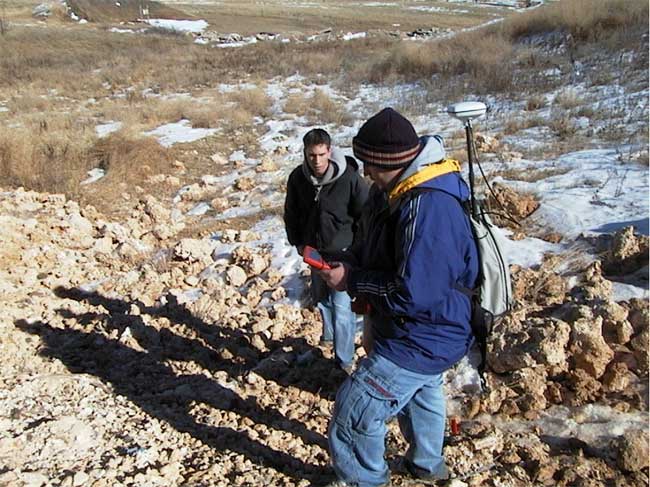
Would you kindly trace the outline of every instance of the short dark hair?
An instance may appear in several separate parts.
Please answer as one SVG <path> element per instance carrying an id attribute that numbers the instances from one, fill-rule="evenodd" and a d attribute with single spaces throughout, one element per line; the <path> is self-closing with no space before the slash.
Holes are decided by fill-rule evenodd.
<path id="1" fill-rule="evenodd" d="M 327 131 L 321 128 L 317 128 L 311 130 L 305 134 L 303 138 L 303 142 L 304 148 L 312 147 L 318 145 L 325 144 L 329 149 L 331 146 L 331 138 Z"/>

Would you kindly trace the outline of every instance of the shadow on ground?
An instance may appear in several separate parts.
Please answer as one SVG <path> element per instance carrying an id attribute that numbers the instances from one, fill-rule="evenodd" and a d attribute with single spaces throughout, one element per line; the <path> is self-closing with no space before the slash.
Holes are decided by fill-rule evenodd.
<path id="1" fill-rule="evenodd" d="M 343 377 L 319 351 L 309 346 L 303 338 L 292 338 L 281 341 L 268 340 L 266 357 L 251 347 L 247 332 L 204 322 L 191 314 L 184 306 L 174 303 L 159 307 L 147 307 L 140 303 L 108 298 L 97 293 L 85 293 L 78 289 L 57 288 L 57 296 L 100 306 L 99 311 L 78 314 L 61 308 L 57 312 L 68 321 L 72 320 L 77 325 L 73 328 L 56 328 L 45 322 L 29 323 L 21 319 L 15 323 L 19 329 L 41 338 L 43 346 L 40 350 L 41 355 L 58 359 L 73 373 L 91 374 L 112 386 L 115 393 L 123 395 L 148 414 L 166 422 L 180 432 L 188 433 L 216 450 L 229 450 L 242 454 L 254 464 L 274 469 L 296 479 L 307 479 L 317 485 L 332 475 L 329 467 L 311 464 L 249 438 L 246 432 L 198 421 L 191 413 L 196 404 L 225 411 L 231 411 L 258 424 L 266 424 L 269 429 L 285 431 L 300 438 L 306 445 L 317 445 L 327 451 L 326 437 L 309 429 L 301 421 L 288 418 L 272 407 L 260 405 L 255 397 L 244 397 L 201 373 L 183 373 L 171 368 L 169 361 L 193 362 L 210 371 L 226 371 L 232 380 L 240 380 L 253 370 L 260 375 L 281 385 L 291 385 L 331 399 Z M 272 367 L 257 367 L 263 360 L 288 349 L 294 350 L 294 355 L 307 355 L 311 358 L 308 368 L 294 363 L 274 363 Z M 143 316 L 168 318 L 171 327 L 158 329 L 147 322 Z M 173 328 L 182 325 L 196 332 L 193 338 L 176 334 Z M 119 340 L 127 330 L 137 346 L 132 347 Z M 216 351 L 230 349 L 233 360 L 224 360 Z M 95 331 L 97 323 L 101 323 L 102 333 Z"/>

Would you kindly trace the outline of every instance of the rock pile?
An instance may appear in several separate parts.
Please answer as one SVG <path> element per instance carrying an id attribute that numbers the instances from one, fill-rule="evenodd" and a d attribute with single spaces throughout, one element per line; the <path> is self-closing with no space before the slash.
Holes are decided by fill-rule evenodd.
<path id="1" fill-rule="evenodd" d="M 19 486 L 319 485 L 333 476 L 328 464 L 326 432 L 334 395 L 345 374 L 331 365 L 331 350 L 316 347 L 320 327 L 316 312 L 287 303 L 282 274 L 272 266 L 268 249 L 255 244 L 260 235 L 241 229 L 225 229 L 217 239 L 177 238 L 183 226 L 165 204 L 147 195 L 135 203 L 129 217 L 118 223 L 61 196 L 17 190 L 0 193 L 0 258 L 4 264 L 0 272 L 2 370 L 0 374 L 0 484 Z M 461 434 L 449 437 L 446 454 L 457 485 L 644 485 L 648 479 L 647 429 L 648 305 L 643 301 L 614 302 L 598 261 L 570 280 L 556 272 L 557 263 L 550 258 L 537 269 L 513 269 L 517 309 L 495 328 L 488 354 L 490 393 L 483 396 L 471 390 L 462 395 Z M 595 409 L 629 417 L 629 428 L 589 437 L 584 431 Z M 612 261 L 625 261 L 648 247 L 621 236 L 611 248 Z M 389 424 L 388 452 L 393 467 L 406 448 L 395 422 Z M 407 485 L 407 479 L 397 472 L 392 480 L 395 486 Z M 229 253 L 215 252 L 217 245 L 228 245 Z M 205 181 L 195 186 L 198 192 L 210 185 Z"/>

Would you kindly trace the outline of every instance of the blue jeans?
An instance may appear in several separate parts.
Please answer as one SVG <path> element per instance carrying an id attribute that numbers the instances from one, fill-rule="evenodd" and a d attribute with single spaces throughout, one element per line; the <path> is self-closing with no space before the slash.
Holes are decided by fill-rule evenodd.
<path id="1" fill-rule="evenodd" d="M 333 341 L 336 362 L 342 366 L 348 366 L 352 364 L 355 350 L 354 342 L 357 325 L 356 316 L 351 309 L 351 300 L 347 292 L 341 292 L 328 288 L 316 273 L 312 273 L 312 289 L 317 301 L 317 307 L 321 313 L 323 328 L 322 341 Z"/>
<path id="2" fill-rule="evenodd" d="M 387 483 L 390 477 L 388 466 L 384 458 L 385 449 L 386 421 L 397 414 L 400 428 L 409 445 L 405 458 L 420 471 L 441 474 L 446 465 L 442 454 L 446 408 L 441 374 L 429 375 L 418 374 L 403 368 L 375 353 L 371 353 L 369 357 L 361 361 L 355 373 L 345 381 L 338 391 L 333 415 L 328 432 L 330 452 L 334 469 L 339 479 L 359 487 L 374 487 Z"/>

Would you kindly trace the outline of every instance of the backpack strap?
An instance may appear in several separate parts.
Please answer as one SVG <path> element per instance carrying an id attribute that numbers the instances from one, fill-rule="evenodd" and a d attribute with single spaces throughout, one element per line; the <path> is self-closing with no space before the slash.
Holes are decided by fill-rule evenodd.
<path id="1" fill-rule="evenodd" d="M 481 358 L 477 368 L 481 385 L 483 391 L 488 391 L 488 386 L 485 377 L 485 371 L 487 364 L 487 338 L 491 332 L 494 320 L 494 316 L 488 311 L 483 308 L 480 303 L 480 284 L 483 278 L 481 261 L 481 257 L 476 244 L 479 263 L 479 272 L 477 278 L 477 286 L 472 289 L 455 282 L 452 287 L 466 296 L 470 299 L 470 323 L 471 329 L 480 352 Z M 447 194 L 456 200 L 467 217 L 474 242 L 477 243 L 477 237 L 471 219 L 470 205 L 469 201 L 462 201 L 457 197 L 440 189 L 423 187 L 416 187 L 402 194 L 400 199 L 406 200 L 417 196 L 421 194 L 435 191 Z"/>

